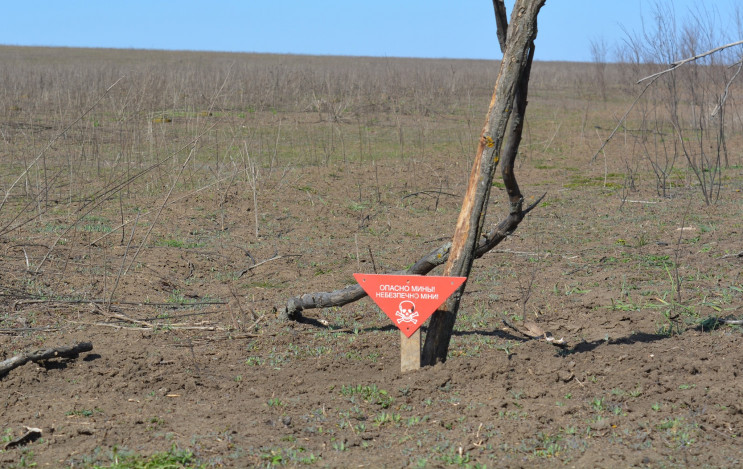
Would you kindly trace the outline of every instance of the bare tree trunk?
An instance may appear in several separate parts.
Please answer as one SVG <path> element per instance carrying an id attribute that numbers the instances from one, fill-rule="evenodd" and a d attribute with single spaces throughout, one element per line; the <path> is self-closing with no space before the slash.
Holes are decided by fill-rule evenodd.
<path id="1" fill-rule="evenodd" d="M 513 176 L 513 163 L 518 146 L 526 101 L 526 90 L 537 30 L 537 15 L 546 0 L 517 0 L 511 18 L 509 34 L 502 33 L 505 11 L 503 0 L 493 0 L 496 18 L 499 28 L 498 39 L 506 37 L 503 57 L 493 96 L 479 143 L 475 160 L 452 242 L 449 258 L 445 266 L 444 275 L 469 277 L 478 241 L 482 231 L 494 173 L 501 156 L 501 149 L 510 117 L 514 113 L 511 130 L 519 135 L 515 141 L 510 139 L 507 150 L 510 161 L 504 162 L 503 181 L 509 183 L 508 191 L 511 213 L 521 212 L 522 197 Z M 449 344 L 465 283 L 432 316 L 423 350 L 422 361 L 423 365 L 432 365 L 446 360 Z"/>

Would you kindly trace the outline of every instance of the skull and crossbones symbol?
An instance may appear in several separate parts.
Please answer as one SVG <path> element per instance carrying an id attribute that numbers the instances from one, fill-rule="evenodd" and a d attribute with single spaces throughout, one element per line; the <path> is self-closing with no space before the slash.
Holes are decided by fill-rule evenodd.
<path id="1" fill-rule="evenodd" d="M 395 314 L 398 317 L 397 322 L 399 324 L 405 322 L 416 323 L 417 319 L 416 319 L 419 315 L 415 310 L 415 305 L 413 302 L 405 300 L 400 303 L 398 310 Z"/>

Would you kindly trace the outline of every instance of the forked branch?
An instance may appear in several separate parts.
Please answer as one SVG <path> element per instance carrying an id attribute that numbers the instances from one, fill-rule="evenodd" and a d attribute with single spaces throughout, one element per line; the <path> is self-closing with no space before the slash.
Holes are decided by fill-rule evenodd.
<path id="1" fill-rule="evenodd" d="M 357 301 L 367 296 L 366 292 L 357 284 L 328 292 L 320 292 L 303 294 L 289 299 L 286 305 L 279 313 L 279 319 L 286 320 L 298 320 L 303 310 L 319 308 L 338 307 Z M 539 204 L 546 194 L 544 194 L 525 209 L 513 212 L 486 233 L 479 241 L 474 257 L 480 258 L 495 247 L 514 231 L 525 216 Z M 388 274 L 411 275 L 425 275 L 448 260 L 451 241 L 433 250 L 419 260 L 408 269 L 391 272 Z"/>

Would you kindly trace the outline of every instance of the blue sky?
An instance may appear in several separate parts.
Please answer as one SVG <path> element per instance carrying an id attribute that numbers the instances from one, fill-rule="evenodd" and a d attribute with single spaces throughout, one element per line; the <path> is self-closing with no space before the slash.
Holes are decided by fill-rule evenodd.
<path id="1" fill-rule="evenodd" d="M 182 0 L 176 2 L 131 0 L 115 2 L 106 0 L 92 1 L 24 0 L 4 2 L 0 44 L 151 49 L 198 50 L 405 57 L 499 58 L 491 0 L 239 0 L 201 2 Z M 611 47 L 622 42 L 624 31 L 641 31 L 643 18 L 651 24 L 654 0 L 548 0 L 539 17 L 539 33 L 536 46 L 536 60 L 591 61 L 590 42 L 602 39 Z M 706 2 L 695 0 L 662 0 L 673 3 L 678 18 L 699 15 L 699 4 L 708 4 L 723 29 L 730 31 L 731 38 L 738 39 L 739 35 L 732 19 L 737 0 L 718 0 Z M 509 13 L 514 1 L 505 0 Z"/>

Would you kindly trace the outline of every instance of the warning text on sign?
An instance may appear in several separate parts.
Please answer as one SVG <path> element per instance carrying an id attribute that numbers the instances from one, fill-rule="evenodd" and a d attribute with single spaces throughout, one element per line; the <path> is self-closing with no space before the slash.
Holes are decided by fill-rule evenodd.
<path id="1" fill-rule="evenodd" d="M 381 284 L 379 287 L 379 291 L 375 293 L 375 298 L 384 298 L 410 300 L 419 299 L 426 299 L 435 300 L 439 298 L 439 294 L 436 291 L 435 286 L 428 286 L 400 284 Z"/>

